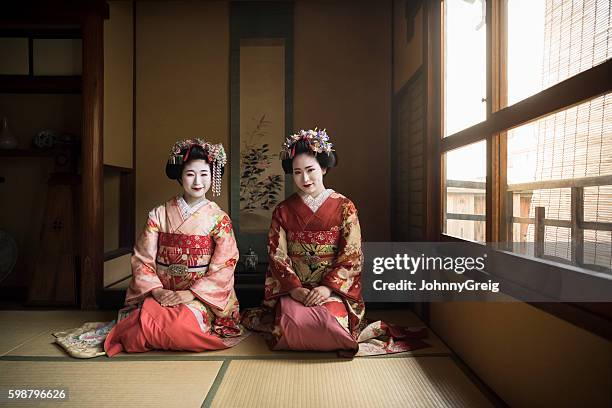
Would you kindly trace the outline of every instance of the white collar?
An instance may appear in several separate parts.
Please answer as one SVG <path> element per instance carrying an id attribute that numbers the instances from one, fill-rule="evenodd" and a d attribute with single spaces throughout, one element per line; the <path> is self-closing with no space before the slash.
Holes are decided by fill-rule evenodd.
<path id="1" fill-rule="evenodd" d="M 299 194 L 304 203 L 310 208 L 314 214 L 326 200 L 334 191 L 333 189 L 326 189 L 316 197 L 314 198 L 308 194 L 306 194 L 299 190 Z"/>
<path id="2" fill-rule="evenodd" d="M 189 206 L 189 205 L 186 201 L 182 195 L 177 195 L 177 202 L 183 218 L 186 218 L 191 215 L 210 202 L 207 198 L 197 203 L 193 206 Z"/>

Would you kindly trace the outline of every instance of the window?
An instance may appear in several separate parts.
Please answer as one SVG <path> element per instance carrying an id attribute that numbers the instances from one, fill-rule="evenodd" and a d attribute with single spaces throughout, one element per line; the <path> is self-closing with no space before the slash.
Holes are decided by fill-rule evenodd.
<path id="1" fill-rule="evenodd" d="M 604 271 L 612 268 L 611 246 L 612 214 L 612 124 L 612 94 L 607 94 L 510 130 L 507 135 L 507 151 L 508 211 L 512 211 L 512 227 L 508 240 L 517 243 L 542 241 L 543 251 L 540 256 Z M 535 251 L 535 246 L 520 245 L 521 251 L 531 254 Z M 536 237 L 537 223 L 544 223 L 544 235 Z M 535 219 L 539 210 L 542 219 Z"/>
<path id="2" fill-rule="evenodd" d="M 484 0 L 469 1 L 459 0 L 446 1 L 444 37 L 446 46 L 444 59 L 445 63 L 444 77 L 445 99 L 445 136 L 455 133 L 484 120 L 486 116 L 486 30 Z"/>
<path id="3" fill-rule="evenodd" d="M 607 0 L 445 0 L 441 2 L 442 14 L 443 103 L 441 152 L 442 180 L 442 232 L 459 238 L 481 242 L 515 242 L 513 249 L 533 256 L 574 264 L 590 270 L 610 273 L 612 265 L 612 99 L 610 75 L 612 51 L 612 3 Z M 475 25 L 479 9 L 484 21 Z M 476 103 L 477 95 L 482 95 L 481 104 Z"/>
<path id="4" fill-rule="evenodd" d="M 444 20 L 444 81 L 444 136 L 452 135 L 485 120 L 486 116 L 486 12 L 484 0 L 468 1 L 445 1 Z M 451 236 L 477 242 L 485 242 L 486 198 L 485 190 L 486 182 L 486 142 L 479 142 L 471 145 L 447 152 L 443 156 L 444 163 L 443 218 L 443 232 Z"/>
<path id="5" fill-rule="evenodd" d="M 507 13 L 508 106 L 603 62 L 610 57 L 610 44 L 612 33 L 610 29 L 610 2 L 598 0 L 507 0 Z"/>
<path id="6" fill-rule="evenodd" d="M 485 197 L 486 177 L 486 143 L 483 141 L 447 152 L 444 157 L 445 167 L 445 221 L 443 230 L 447 235 L 478 242 L 485 242 L 486 201 Z"/>

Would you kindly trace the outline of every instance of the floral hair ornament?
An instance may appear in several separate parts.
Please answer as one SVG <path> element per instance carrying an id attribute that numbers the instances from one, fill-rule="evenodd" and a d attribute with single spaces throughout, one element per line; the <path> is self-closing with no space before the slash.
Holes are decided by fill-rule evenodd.
<path id="1" fill-rule="evenodd" d="M 169 165 L 177 166 L 181 166 L 188 161 L 191 151 L 194 146 L 198 146 L 203 149 L 212 168 L 212 188 L 213 196 L 219 196 L 221 191 L 221 181 L 222 171 L 227 162 L 227 157 L 224 148 L 222 144 L 213 144 L 205 141 L 199 138 L 179 140 L 173 145 L 168 162 Z"/>
<path id="2" fill-rule="evenodd" d="M 325 129 L 321 130 L 315 129 L 313 130 L 301 130 L 297 133 L 291 135 L 286 139 L 281 148 L 280 157 L 281 160 L 292 159 L 295 155 L 295 146 L 298 141 L 304 140 L 308 145 L 311 151 L 316 154 L 325 153 L 329 155 L 334 150 L 333 145 L 330 141 Z"/>

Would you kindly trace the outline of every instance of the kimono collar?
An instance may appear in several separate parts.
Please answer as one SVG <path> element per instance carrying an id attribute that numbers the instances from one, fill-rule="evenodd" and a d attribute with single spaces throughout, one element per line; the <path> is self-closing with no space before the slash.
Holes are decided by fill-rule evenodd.
<path id="1" fill-rule="evenodd" d="M 192 215 L 201 208 L 211 202 L 206 199 L 196 204 L 192 207 L 186 202 L 182 195 L 177 195 L 177 203 L 184 220 L 185 219 Z"/>
<path id="2" fill-rule="evenodd" d="M 334 191 L 333 189 L 327 189 L 322 192 L 315 198 L 309 195 L 299 191 L 299 195 L 305 204 L 310 208 L 313 213 L 315 213 L 325 201 Z"/>

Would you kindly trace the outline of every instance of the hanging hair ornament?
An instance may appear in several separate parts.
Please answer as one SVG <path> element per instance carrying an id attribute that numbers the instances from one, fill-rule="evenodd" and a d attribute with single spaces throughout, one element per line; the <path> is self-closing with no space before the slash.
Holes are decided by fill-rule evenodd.
<path id="1" fill-rule="evenodd" d="M 315 129 L 313 130 L 300 130 L 298 133 L 290 135 L 285 141 L 281 147 L 280 156 L 280 160 L 292 159 L 295 155 L 295 146 L 298 141 L 303 140 L 307 143 L 311 151 L 316 154 L 325 153 L 329 154 L 334 150 L 333 145 L 330 141 L 325 129 L 321 130 Z"/>
<path id="2" fill-rule="evenodd" d="M 173 165 L 181 165 L 188 160 L 191 149 L 195 146 L 201 147 L 207 155 L 208 161 L 211 165 L 212 171 L 212 190 L 213 196 L 219 196 L 221 192 L 221 183 L 222 169 L 227 163 L 227 157 L 224 148 L 222 144 L 213 144 L 205 141 L 199 138 L 187 139 L 178 141 L 173 145 L 168 162 Z"/>

